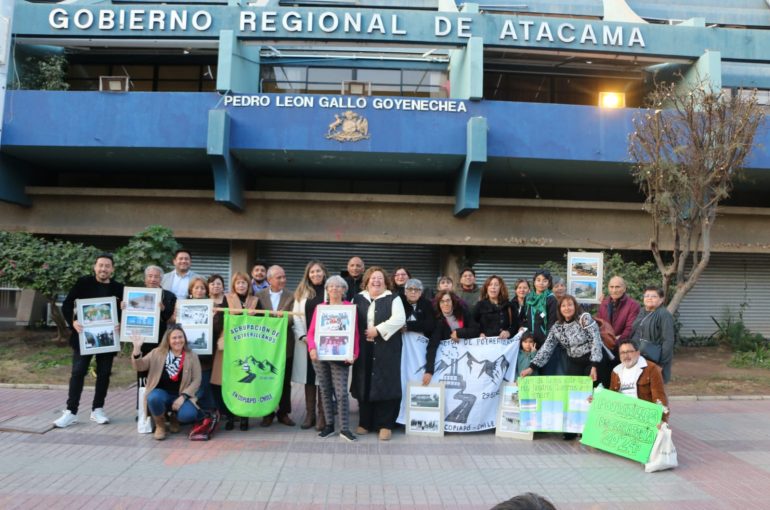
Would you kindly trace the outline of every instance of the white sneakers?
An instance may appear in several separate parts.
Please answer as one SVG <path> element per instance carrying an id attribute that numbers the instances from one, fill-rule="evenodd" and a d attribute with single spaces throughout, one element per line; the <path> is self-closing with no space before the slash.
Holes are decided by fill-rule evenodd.
<path id="1" fill-rule="evenodd" d="M 54 426 L 58 428 L 65 428 L 69 426 L 78 422 L 77 415 L 73 414 L 70 410 L 64 410 L 61 417 L 53 422 Z"/>
<path id="2" fill-rule="evenodd" d="M 108 424 L 110 420 L 104 412 L 103 408 L 97 408 L 92 411 L 90 416 L 90 420 L 95 422 L 99 424 Z"/>
<path id="3" fill-rule="evenodd" d="M 64 410 L 61 417 L 53 422 L 54 426 L 58 428 L 65 428 L 78 422 L 77 415 L 73 414 L 70 410 Z M 110 420 L 104 412 L 103 408 L 97 408 L 92 411 L 90 415 L 90 420 L 99 424 L 108 424 Z"/>

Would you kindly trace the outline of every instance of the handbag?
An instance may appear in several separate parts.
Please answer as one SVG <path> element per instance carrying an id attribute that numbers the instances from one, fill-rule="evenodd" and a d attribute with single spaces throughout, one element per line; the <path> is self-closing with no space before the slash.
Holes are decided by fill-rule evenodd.
<path id="1" fill-rule="evenodd" d="M 210 439 L 216 430 L 221 417 L 219 411 L 216 410 L 212 412 L 206 412 L 202 420 L 193 426 L 188 436 L 190 441 L 206 441 Z"/>
<path id="2" fill-rule="evenodd" d="M 147 415 L 145 401 L 145 396 L 146 388 L 142 386 L 138 388 L 138 400 L 139 404 L 138 408 L 137 427 L 137 432 L 140 434 L 145 434 L 152 433 L 152 422 L 151 417 Z"/>
<path id="3" fill-rule="evenodd" d="M 647 359 L 659 364 L 661 359 L 662 351 L 662 345 L 656 344 L 644 339 L 640 339 L 640 353 Z"/>
<path id="4" fill-rule="evenodd" d="M 674 468 L 678 466 L 677 454 L 676 449 L 673 443 L 671 431 L 667 424 L 663 422 L 659 430 L 651 452 L 649 460 L 645 465 L 645 472 L 650 473 Z"/>
<path id="5" fill-rule="evenodd" d="M 617 339 L 612 326 L 609 322 L 603 319 L 597 317 L 593 317 L 599 327 L 600 334 L 602 341 L 606 348 L 610 351 L 614 351 L 617 345 Z"/>

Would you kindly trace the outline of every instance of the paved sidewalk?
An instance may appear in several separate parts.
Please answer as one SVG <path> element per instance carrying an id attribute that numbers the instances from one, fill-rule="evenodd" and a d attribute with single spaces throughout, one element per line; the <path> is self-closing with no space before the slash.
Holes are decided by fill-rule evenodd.
<path id="1" fill-rule="evenodd" d="M 645 474 L 641 465 L 549 434 L 530 442 L 496 438 L 493 433 L 451 434 L 442 439 L 407 437 L 399 430 L 388 444 L 379 442 L 373 433 L 352 444 L 343 442 L 337 437 L 321 440 L 312 432 L 275 424 L 267 430 L 256 426 L 247 432 L 221 430 L 210 442 L 190 442 L 181 433 L 161 442 L 135 432 L 134 409 L 135 389 L 110 391 L 106 409 L 113 422 L 103 427 L 88 420 L 92 392 L 84 392 L 79 424 L 66 429 L 35 433 L 0 432 L 0 508 L 72 509 L 77 508 L 236 508 L 300 509 L 304 508 L 395 509 L 485 509 L 516 494 L 530 490 L 549 497 L 559 509 L 619 508 L 624 509 L 770 509 L 770 400 L 710 400 L 673 402 L 671 422 L 681 467 L 673 471 Z M 5 422 L 47 425 L 58 416 L 67 396 L 64 390 L 0 389 L 0 429 Z M 294 409 L 301 410 L 299 387 L 294 388 Z M 294 419 L 300 421 L 304 413 L 295 411 Z"/>

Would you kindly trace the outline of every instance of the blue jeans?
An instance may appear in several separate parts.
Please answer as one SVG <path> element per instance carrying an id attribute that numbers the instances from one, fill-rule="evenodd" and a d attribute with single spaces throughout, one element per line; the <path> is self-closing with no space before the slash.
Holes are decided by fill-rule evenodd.
<path id="1" fill-rule="evenodd" d="M 147 404 L 150 414 L 154 416 L 161 416 L 171 409 L 173 403 L 179 396 L 179 394 L 173 394 L 159 388 L 155 388 L 147 395 Z M 203 418 L 203 414 L 191 401 L 185 401 L 177 412 L 177 418 L 180 423 L 189 423 L 198 421 Z"/>
<path id="2" fill-rule="evenodd" d="M 211 373 L 210 369 L 201 371 L 201 383 L 198 391 L 196 394 L 198 406 L 202 409 L 209 410 L 213 410 L 217 408 L 217 404 L 215 403 L 213 393 L 210 385 Z"/>

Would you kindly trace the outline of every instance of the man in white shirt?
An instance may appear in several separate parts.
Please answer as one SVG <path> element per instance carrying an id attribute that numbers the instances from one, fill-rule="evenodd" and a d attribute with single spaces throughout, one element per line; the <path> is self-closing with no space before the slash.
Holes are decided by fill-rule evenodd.
<path id="1" fill-rule="evenodd" d="M 173 262 L 174 270 L 165 274 L 162 279 L 161 287 L 175 294 L 178 299 L 187 299 L 189 296 L 189 285 L 192 278 L 198 276 L 196 273 L 190 270 L 191 262 L 191 255 L 189 251 L 185 249 L 180 249 L 175 252 Z"/>

